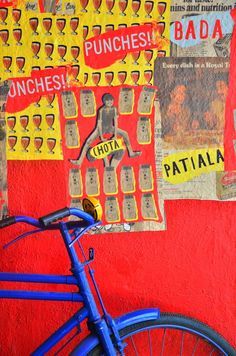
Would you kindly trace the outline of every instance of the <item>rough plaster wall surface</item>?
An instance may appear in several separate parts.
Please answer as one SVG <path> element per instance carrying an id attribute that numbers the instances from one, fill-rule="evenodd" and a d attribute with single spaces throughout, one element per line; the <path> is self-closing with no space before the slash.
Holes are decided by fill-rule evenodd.
<path id="1" fill-rule="evenodd" d="M 156 232 L 109 234 L 99 236 L 87 235 L 82 241 L 86 250 L 93 245 L 97 257 L 92 267 L 96 270 L 96 277 L 107 308 L 112 315 L 116 316 L 138 308 L 159 307 L 163 311 L 179 312 L 199 319 L 209 324 L 236 346 L 235 332 L 236 328 L 235 283 L 235 242 L 236 228 L 235 224 L 236 206 L 234 202 L 186 201 L 166 201 L 167 232 Z M 22 301 L 6 300 L 0 302 L 0 335 L 1 355 L 28 355 L 51 333 L 73 314 L 77 306 L 71 304 L 33 301 Z M 62 162 L 9 162 L 8 180 L 9 184 L 9 204 L 12 215 L 25 214 L 36 217 L 66 206 L 66 191 L 64 166 Z M 8 249 L 0 251 L 0 270 L 18 272 L 67 274 L 70 267 L 68 258 L 60 237 L 54 233 L 47 233 L 28 238 Z M 25 227 L 19 225 L 0 232 L 2 245 L 24 231 Z M 23 284 L 16 286 L 20 289 L 24 288 Z M 51 291 L 56 287 L 50 286 Z"/>

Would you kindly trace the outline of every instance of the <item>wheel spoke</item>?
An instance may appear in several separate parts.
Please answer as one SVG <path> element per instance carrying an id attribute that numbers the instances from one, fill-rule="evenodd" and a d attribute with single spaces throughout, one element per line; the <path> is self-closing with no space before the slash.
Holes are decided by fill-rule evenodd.
<path id="1" fill-rule="evenodd" d="M 149 320 L 131 324 L 120 330 L 121 340 L 126 343 L 127 347 L 125 350 L 125 354 L 139 356 L 148 355 L 153 356 L 158 354 L 159 356 L 190 355 L 195 356 L 199 355 L 204 356 L 210 356 L 235 355 L 235 350 L 225 340 L 212 329 L 199 321 L 176 314 L 163 313 L 157 320 Z M 102 346 L 98 344 L 89 354 L 89 356 L 98 356 L 102 355 Z"/>
<path id="2" fill-rule="evenodd" d="M 133 348 L 135 352 L 135 355 L 138 356 L 138 352 L 135 344 L 133 336 L 131 336 L 131 340 Z"/>
<path id="3" fill-rule="evenodd" d="M 184 331 L 182 331 L 181 345 L 180 354 L 180 356 L 184 355 L 183 354 L 183 350 L 184 338 Z"/>
<path id="4" fill-rule="evenodd" d="M 209 355 L 210 356 L 215 354 L 216 353 L 216 349 L 215 346 L 212 346 L 212 349 Z M 222 355 L 222 353 L 218 353 L 217 351 L 217 355 Z"/>
<path id="5" fill-rule="evenodd" d="M 164 352 L 165 342 L 166 333 L 166 329 L 165 327 L 162 339 L 162 343 L 160 356 L 163 356 Z"/>
<path id="6" fill-rule="evenodd" d="M 198 337 L 194 346 L 193 353 L 192 351 L 192 356 L 194 356 L 198 346 L 199 340 L 200 340 L 199 337 Z"/>
<path id="7" fill-rule="evenodd" d="M 152 356 L 152 348 L 151 337 L 150 330 L 148 330 L 148 334 L 149 346 L 150 356 Z"/>

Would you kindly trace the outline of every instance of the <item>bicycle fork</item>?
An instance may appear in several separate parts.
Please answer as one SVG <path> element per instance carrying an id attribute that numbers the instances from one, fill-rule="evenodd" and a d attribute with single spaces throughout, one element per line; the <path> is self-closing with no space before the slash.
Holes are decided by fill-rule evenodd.
<path id="1" fill-rule="evenodd" d="M 64 227 L 64 223 L 61 223 L 61 232 L 69 255 L 72 265 L 71 271 L 77 280 L 80 292 L 80 294 L 83 298 L 84 306 L 88 312 L 88 316 L 89 324 L 98 336 L 101 343 L 103 347 L 104 351 L 107 356 L 116 356 L 117 352 L 112 341 L 111 335 L 114 334 L 115 340 L 119 349 L 122 356 L 124 355 L 123 350 L 124 348 L 113 320 L 106 312 L 99 292 L 95 281 L 93 275 L 93 271 L 89 269 L 100 303 L 104 312 L 104 318 L 102 318 L 99 312 L 95 301 L 88 282 L 86 274 L 84 265 L 78 259 L 74 246 L 70 246 L 71 240 L 71 236 L 68 231 Z"/>
<path id="2" fill-rule="evenodd" d="M 114 320 L 107 314 L 102 318 L 98 310 L 93 296 L 90 290 L 87 280 L 86 274 L 83 265 L 79 268 L 72 267 L 72 271 L 74 275 L 80 282 L 79 282 L 82 287 L 80 287 L 80 293 L 84 299 L 84 303 L 85 307 L 88 311 L 88 318 L 89 322 L 88 325 L 91 331 L 98 335 L 100 341 L 103 347 L 104 351 L 107 356 L 116 356 L 117 352 L 112 341 L 111 335 L 114 334 L 115 344 L 116 344 L 121 356 L 124 356 L 124 351 L 123 353 L 124 346 L 119 336 Z"/>
<path id="3" fill-rule="evenodd" d="M 126 344 L 122 342 L 115 322 L 113 318 L 108 314 L 105 308 L 105 306 L 102 300 L 102 298 L 97 285 L 96 281 L 94 277 L 94 270 L 92 270 L 89 266 L 89 273 L 91 277 L 93 283 L 101 306 L 103 311 L 104 319 L 105 320 L 108 327 L 111 331 L 113 336 L 114 344 L 116 345 L 120 355 L 123 356 L 124 356 L 124 349 L 126 346 Z"/>

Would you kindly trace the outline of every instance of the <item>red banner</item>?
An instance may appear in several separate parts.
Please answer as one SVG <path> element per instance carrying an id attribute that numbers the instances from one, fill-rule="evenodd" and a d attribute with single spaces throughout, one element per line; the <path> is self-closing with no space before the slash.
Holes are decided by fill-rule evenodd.
<path id="1" fill-rule="evenodd" d="M 117 60 L 122 58 L 126 53 L 139 51 L 156 47 L 156 45 L 153 39 L 153 26 L 148 24 L 144 25 L 134 26 L 109 32 L 101 35 L 92 37 L 84 42 L 84 54 L 85 64 L 93 68 L 98 69 L 106 67 L 111 65 Z"/>
<path id="2" fill-rule="evenodd" d="M 1 1 L 0 2 L 0 7 L 8 7 L 13 5 L 13 1 L 7 0 L 3 0 Z"/>
<path id="3" fill-rule="evenodd" d="M 21 111 L 27 107 L 33 102 L 37 101 L 40 96 L 46 95 L 54 93 L 60 92 L 67 87 L 66 82 L 66 68 L 56 68 L 54 69 L 49 69 L 45 70 L 35 71 L 31 73 L 31 77 L 15 78 L 12 79 L 12 84 L 9 91 L 6 111 L 10 113 Z"/>

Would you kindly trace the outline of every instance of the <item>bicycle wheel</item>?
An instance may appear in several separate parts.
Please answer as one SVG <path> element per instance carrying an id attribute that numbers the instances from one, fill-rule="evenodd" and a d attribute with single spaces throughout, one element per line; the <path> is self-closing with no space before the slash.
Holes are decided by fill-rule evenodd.
<path id="1" fill-rule="evenodd" d="M 214 356 L 219 355 L 236 356 L 236 350 L 220 335 L 208 326 L 194 319 L 177 314 L 162 313 L 159 319 L 137 323 L 120 330 L 120 336 L 127 346 L 125 349 L 125 356 L 131 356 L 135 355 L 144 356 L 148 355 L 155 356 L 159 355 L 164 356 L 175 356 L 179 355 L 188 356 L 192 355 L 197 356 L 202 356 L 209 355 Z M 101 347 L 99 344 L 88 353 L 88 356 L 100 356 L 104 354 Z"/>

